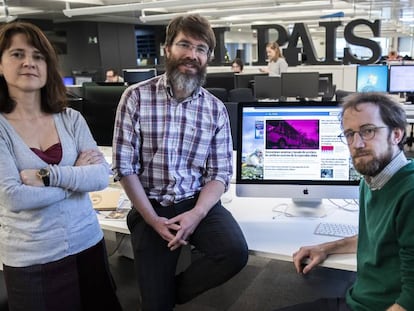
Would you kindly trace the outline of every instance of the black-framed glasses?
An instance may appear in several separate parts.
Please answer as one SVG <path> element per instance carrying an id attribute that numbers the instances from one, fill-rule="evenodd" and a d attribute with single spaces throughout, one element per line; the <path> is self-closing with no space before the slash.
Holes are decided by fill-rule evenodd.
<path id="1" fill-rule="evenodd" d="M 186 51 L 193 51 L 191 50 L 195 49 L 197 55 L 202 56 L 207 56 L 210 52 L 209 48 L 207 46 L 203 45 L 194 45 L 188 42 L 182 41 L 180 41 L 173 44 L 178 47 L 180 49 Z"/>
<path id="2" fill-rule="evenodd" d="M 358 131 L 351 131 L 353 130 L 346 131 L 337 136 L 342 140 L 342 142 L 348 145 L 351 145 L 354 141 L 354 137 L 357 132 L 363 141 L 367 141 L 372 139 L 374 138 L 377 131 L 378 130 L 384 128 L 388 128 L 385 126 L 380 126 L 366 125 L 361 127 Z"/>

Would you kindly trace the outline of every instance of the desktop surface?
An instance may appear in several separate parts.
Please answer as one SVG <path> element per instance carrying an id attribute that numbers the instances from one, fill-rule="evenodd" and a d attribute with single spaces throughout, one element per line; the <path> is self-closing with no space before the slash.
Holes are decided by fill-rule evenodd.
<path id="1" fill-rule="evenodd" d="M 290 204 L 290 200 L 281 198 L 240 197 L 236 196 L 235 185 L 236 180 L 232 178 L 229 190 L 222 197 L 223 206 L 230 211 L 240 226 L 246 238 L 251 254 L 264 257 L 286 261 L 292 261 L 292 254 L 302 246 L 322 243 L 337 240 L 339 237 L 318 235 L 314 233 L 320 222 L 341 223 L 358 226 L 358 207 L 353 200 L 322 200 L 325 213 L 322 217 L 310 217 L 302 216 L 296 217 L 286 214 L 286 207 Z M 356 271 L 356 254 L 339 254 L 330 256 L 321 266 L 338 269 Z M 126 223 L 126 219 L 107 219 L 104 212 L 97 214 L 102 229 L 125 234 L 130 233 Z M 111 163 L 112 147 L 100 147 L 107 161 Z M 236 166 L 236 152 L 233 150 L 233 166 Z M 120 188 L 119 182 L 110 186 Z"/>

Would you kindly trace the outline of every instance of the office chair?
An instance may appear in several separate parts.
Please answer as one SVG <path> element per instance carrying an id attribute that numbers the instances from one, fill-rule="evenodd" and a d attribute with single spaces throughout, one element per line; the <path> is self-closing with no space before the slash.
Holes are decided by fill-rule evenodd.
<path id="1" fill-rule="evenodd" d="M 225 105 L 228 113 L 231 130 L 231 134 L 233 142 L 233 150 L 237 150 L 238 141 L 237 143 L 238 136 L 237 134 L 238 126 L 238 103 L 236 102 L 224 102 Z"/>
<path id="2" fill-rule="evenodd" d="M 228 100 L 228 94 L 227 89 L 223 88 L 211 87 L 206 88 L 207 92 L 208 91 L 219 99 L 223 102 L 227 102 Z"/>
<path id="3" fill-rule="evenodd" d="M 322 96 L 322 101 L 332 101 L 335 96 L 336 92 L 336 86 L 337 85 L 333 84 L 332 85 L 328 92 Z"/>
<path id="4" fill-rule="evenodd" d="M 228 101 L 231 102 L 241 102 L 256 101 L 255 96 L 254 98 L 253 92 L 251 88 L 236 88 L 231 90 L 230 90 L 228 94 Z"/>
<path id="5" fill-rule="evenodd" d="M 335 95 L 336 99 L 337 102 L 341 102 L 343 99 L 345 97 L 355 92 L 351 91 L 339 90 L 339 89 L 335 91 Z"/>

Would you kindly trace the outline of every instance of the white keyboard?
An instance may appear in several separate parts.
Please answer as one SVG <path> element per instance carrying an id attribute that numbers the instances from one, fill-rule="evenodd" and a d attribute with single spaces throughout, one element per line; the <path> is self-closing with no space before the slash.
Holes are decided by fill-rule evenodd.
<path id="1" fill-rule="evenodd" d="M 319 235 L 323 235 L 341 237 L 347 237 L 352 236 L 358 234 L 358 227 L 354 225 L 341 223 L 335 223 L 321 222 L 316 228 L 314 234 Z"/>

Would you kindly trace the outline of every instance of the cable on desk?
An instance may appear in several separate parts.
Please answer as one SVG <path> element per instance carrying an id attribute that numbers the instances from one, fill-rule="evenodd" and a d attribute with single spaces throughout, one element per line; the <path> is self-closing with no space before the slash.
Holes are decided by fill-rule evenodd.
<path id="1" fill-rule="evenodd" d="M 123 241 L 125 236 L 126 236 L 126 234 L 122 234 L 122 235 L 119 241 L 113 251 L 109 254 L 108 253 L 108 257 L 110 257 L 114 255 L 116 253 Z"/>
<path id="2" fill-rule="evenodd" d="M 277 214 L 272 217 L 273 220 L 281 216 L 290 217 L 302 217 L 312 219 L 324 218 L 333 213 L 332 209 L 321 207 L 324 209 L 323 211 L 319 210 L 319 213 L 313 213 L 312 208 L 309 208 L 309 213 L 303 212 L 305 213 L 292 213 L 291 209 L 292 205 L 287 203 L 281 203 L 272 208 L 272 212 Z M 359 212 L 359 205 L 357 200 L 341 200 L 345 204 L 338 204 L 337 200 L 327 199 L 331 204 L 337 208 L 350 212 Z"/>
<path id="3" fill-rule="evenodd" d="M 291 204 L 285 203 L 281 203 L 272 208 L 272 212 L 277 214 L 271 218 L 275 219 L 279 217 L 279 216 L 292 217 L 301 217 L 310 219 L 314 219 L 323 218 L 327 216 L 328 215 L 325 210 L 325 212 L 318 215 L 312 214 L 314 213 L 309 214 L 303 213 L 305 214 L 295 214 L 289 211 L 291 208 Z"/>
<path id="4" fill-rule="evenodd" d="M 347 199 L 340 200 L 342 201 L 346 204 L 343 204 L 345 205 L 339 204 L 334 200 L 330 199 L 328 199 L 328 201 L 340 209 L 350 212 L 358 212 L 359 210 L 359 205 L 358 200 L 352 199 L 354 200 L 345 200 Z"/>

